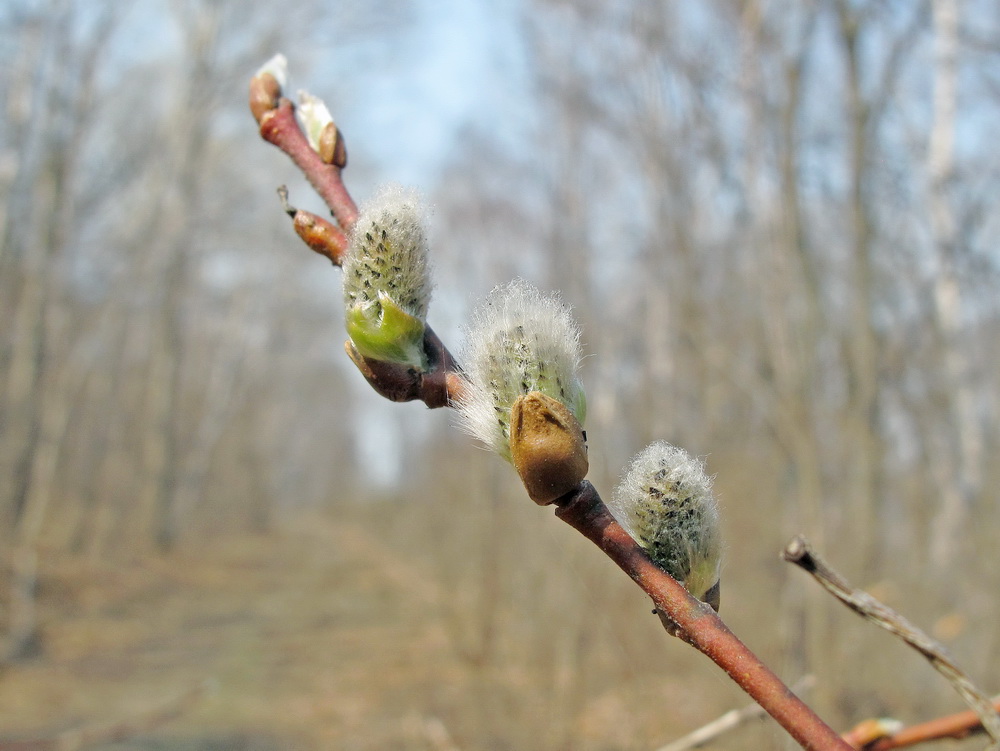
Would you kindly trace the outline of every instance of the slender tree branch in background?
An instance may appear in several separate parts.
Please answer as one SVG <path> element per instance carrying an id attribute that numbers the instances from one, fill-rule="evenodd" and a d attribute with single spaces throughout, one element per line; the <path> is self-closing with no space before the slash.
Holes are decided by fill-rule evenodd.
<path id="1" fill-rule="evenodd" d="M 902 728 L 902 723 L 892 718 L 869 718 L 857 724 L 841 737 L 855 749 L 868 749 L 876 742 L 891 736 Z"/>
<path id="2" fill-rule="evenodd" d="M 763 708 L 755 702 L 738 709 L 730 710 L 719 717 L 682 737 L 661 747 L 656 751 L 688 751 L 692 749 L 699 748 L 711 742 L 750 721 L 764 716 L 765 712 Z M 811 676 L 806 676 L 795 683 L 791 688 L 796 694 L 801 693 L 815 684 L 815 677 Z"/>
<path id="3" fill-rule="evenodd" d="M 787 545 L 783 553 L 783 558 L 807 571 L 829 592 L 865 619 L 898 636 L 919 652 L 943 675 L 978 716 L 983 727 L 993 740 L 993 748 L 1000 748 L 1000 716 L 988 697 L 978 689 L 947 653 L 945 647 L 910 623 L 903 617 L 867 593 L 853 587 L 813 551 L 805 538 L 798 536 Z"/>
<path id="4" fill-rule="evenodd" d="M 554 501 L 557 516 L 596 544 L 650 596 L 667 629 L 715 661 L 805 749 L 847 749 L 851 748 L 803 702 L 733 634 L 710 606 L 692 596 L 684 586 L 656 565 L 634 539 L 614 519 L 592 485 L 584 480 L 573 490 Z M 285 152 L 305 175 L 330 208 L 346 238 L 358 219 L 358 209 L 341 181 L 341 169 L 347 158 L 338 132 L 335 163 L 327 163 L 310 144 L 296 119 L 292 102 L 282 97 L 279 82 L 269 73 L 259 73 L 250 84 L 250 107 L 260 126 L 261 137 Z M 421 400 L 433 408 L 453 403 L 462 387 L 459 367 L 446 348 L 428 327 L 425 331 L 423 345 L 428 365 L 425 373 L 403 364 L 378 361 L 363 356 L 350 340 L 346 345 L 349 356 L 377 392 L 394 401 Z M 318 242 L 319 250 L 300 232 L 309 246 L 335 263 L 342 260 L 344 244 L 337 239 Z M 298 225 L 299 212 L 285 206 Z"/>

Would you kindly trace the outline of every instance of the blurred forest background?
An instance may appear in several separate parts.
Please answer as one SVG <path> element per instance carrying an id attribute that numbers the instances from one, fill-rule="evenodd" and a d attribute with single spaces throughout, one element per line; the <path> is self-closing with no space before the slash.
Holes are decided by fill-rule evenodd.
<path id="1" fill-rule="evenodd" d="M 327 102 L 348 142 L 347 184 L 361 201 L 383 180 L 416 183 L 434 207 L 432 326 L 457 351 L 463 317 L 480 294 L 516 275 L 562 293 L 584 328 L 592 482 L 608 493 L 630 455 L 661 437 L 706 457 L 720 497 L 728 546 L 721 611 L 734 630 L 790 681 L 813 674 L 812 704 L 838 729 L 877 714 L 918 722 L 962 707 L 922 659 L 861 623 L 777 558 L 792 534 L 802 532 L 846 575 L 942 638 L 987 692 L 1000 692 L 1000 444 L 1000 148 L 1000 6 L 992 0 L 710 0 L 699 3 L 589 0 L 435 4 L 403 0 L 283 4 L 222 0 L 135 3 L 8 0 L 0 8 L 0 619 L 0 737 L 117 716 L 141 663 L 150 697 L 198 675 L 219 680 L 218 698 L 180 723 L 291 734 L 274 748 L 651 749 L 746 701 L 706 660 L 664 635 L 641 593 L 597 551 L 527 499 L 513 472 L 454 430 L 448 412 L 380 401 L 344 356 L 339 274 L 295 238 L 273 190 L 288 182 L 293 204 L 319 210 L 289 161 L 259 138 L 245 101 L 249 76 L 277 50 L 290 57 L 292 92 L 303 85 Z M 251 626 L 266 599 L 274 632 L 263 631 L 224 669 L 212 661 L 244 632 L 222 632 L 212 650 L 153 652 L 210 622 L 174 618 L 190 590 L 217 604 L 245 589 L 249 600 L 211 622 L 217 629 Z M 361 607 L 368 597 L 373 611 L 338 663 L 341 610 L 316 616 L 313 607 Z M 781 733 L 762 723 L 718 747 L 782 747 Z M 290 599 L 276 601 L 253 588 L 265 579 Z M 177 631 L 143 632 L 141 618 L 175 625 Z M 264 665 L 305 664 L 298 672 L 262 673 Z"/>

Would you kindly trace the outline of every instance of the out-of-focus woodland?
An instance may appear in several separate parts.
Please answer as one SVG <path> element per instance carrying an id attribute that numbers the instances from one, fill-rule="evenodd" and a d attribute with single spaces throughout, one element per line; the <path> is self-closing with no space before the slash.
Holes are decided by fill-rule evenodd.
<path id="1" fill-rule="evenodd" d="M 481 116 L 467 118 L 419 185 L 432 205 L 436 288 L 429 321 L 455 351 L 463 316 L 478 295 L 516 275 L 561 292 L 584 328 L 592 482 L 609 492 L 630 455 L 661 437 L 706 457 L 720 497 L 727 548 L 721 611 L 736 632 L 789 680 L 815 675 L 810 702 L 836 728 L 879 714 L 914 722 L 961 708 L 958 700 L 920 658 L 858 620 L 777 559 L 789 537 L 801 531 L 846 575 L 942 638 L 986 691 L 1000 691 L 1000 365 L 1000 48 L 1000 6 L 990 0 L 649 3 L 638 0 L 521 0 L 500 10 L 511 38 L 481 86 L 493 93 Z M 428 162 L 417 130 L 401 125 L 392 146 L 371 140 L 364 124 L 392 78 L 429 52 L 406 30 L 431 9 L 404 0 L 335 4 L 180 0 L 163 4 L 10 0 L 0 10 L 0 567 L 1 695 L 9 696 L 59 633 L 60 598 L 144 560 L 200 561 L 231 539 L 257 539 L 260 551 L 303 544 L 288 530 L 329 526 L 333 549 L 386 551 L 363 559 L 385 599 L 378 617 L 388 624 L 420 615 L 453 667 L 447 677 L 415 667 L 419 639 L 394 641 L 400 662 L 351 684 L 373 706 L 389 683 L 399 695 L 344 748 L 438 748 L 385 730 L 416 712 L 442 721 L 456 748 L 652 748 L 745 701 L 701 656 L 665 636 L 640 592 L 595 549 L 527 500 L 514 472 L 453 429 L 449 411 L 383 402 L 344 357 L 339 273 L 297 241 L 273 191 L 288 182 L 293 203 L 310 207 L 309 190 L 283 155 L 259 140 L 245 101 L 248 78 L 276 50 L 290 58 L 292 82 L 324 98 L 345 135 L 352 160 L 344 176 L 356 199 Z M 765 723 L 719 747 L 780 746 L 781 736 Z M 386 651 L 383 632 L 373 629 L 354 657 Z M 18 598 L 33 597 L 29 633 L 18 633 Z M 309 599 L 337 599 L 340 579 L 330 575 Z M 222 679 L 222 696 L 238 695 L 244 683 Z M 32 722 L 4 718 L 3 726 L 28 732 Z M 330 714 L 324 733 L 350 724 Z M 347 545 L 345 528 L 369 541 Z M 72 573 L 77 589 L 55 586 Z"/>

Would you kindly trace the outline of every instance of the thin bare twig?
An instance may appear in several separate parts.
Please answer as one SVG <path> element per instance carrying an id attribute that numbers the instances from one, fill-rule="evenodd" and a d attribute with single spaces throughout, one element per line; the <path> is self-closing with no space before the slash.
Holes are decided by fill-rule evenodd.
<path id="1" fill-rule="evenodd" d="M 277 107 L 264 113 L 259 120 L 261 137 L 285 152 L 300 169 L 330 209 L 342 229 L 349 233 L 357 219 L 358 209 L 343 183 L 341 177 L 342 168 L 336 165 L 323 162 L 318 153 L 313 150 L 295 118 L 292 101 L 282 97 L 278 101 Z"/>
<path id="2" fill-rule="evenodd" d="M 692 749 L 699 748 L 744 724 L 765 714 L 765 710 L 758 703 L 752 703 L 741 708 L 728 711 L 719 717 L 682 737 L 661 747 L 656 751 L 688 751 Z M 815 683 L 815 676 L 808 675 L 796 682 L 791 688 L 797 694 L 812 687 Z"/>
<path id="3" fill-rule="evenodd" d="M 869 749 L 875 742 L 891 736 L 901 730 L 903 724 L 892 718 L 869 718 L 857 724 L 841 737 L 855 749 Z"/>
<path id="4" fill-rule="evenodd" d="M 805 538 L 797 535 L 784 549 L 783 558 L 807 571 L 829 592 L 865 619 L 898 636 L 924 656 L 952 685 L 962 698 L 978 716 L 983 727 L 993 740 L 993 748 L 1000 748 L 1000 717 L 987 695 L 979 690 L 948 654 L 945 647 L 897 613 L 867 593 L 853 587 L 814 552 Z"/>

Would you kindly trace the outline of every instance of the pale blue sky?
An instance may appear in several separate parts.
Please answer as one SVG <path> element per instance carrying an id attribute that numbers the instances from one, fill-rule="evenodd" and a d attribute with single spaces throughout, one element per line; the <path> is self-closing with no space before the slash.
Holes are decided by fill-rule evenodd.
<path id="1" fill-rule="evenodd" d="M 361 145 L 367 159 L 376 159 L 382 180 L 391 179 L 430 191 L 460 129 L 471 123 L 486 125 L 498 133 L 512 138 L 521 123 L 510 116 L 520 109 L 510 105 L 522 96 L 527 77 L 521 38 L 516 26 L 517 0 L 495 3 L 448 0 L 441 2 L 422 2 L 414 4 L 414 22 L 407 18 L 398 24 L 388 20 L 353 42 L 358 57 L 331 49 L 328 60 L 317 58 L 306 85 L 328 101 L 336 119 L 342 120 L 349 144 Z M 345 103 L 332 102 L 336 87 L 325 86 L 323 79 L 332 69 L 351 76 Z M 285 50 L 294 70 L 295 50 Z M 347 71 L 353 60 L 363 64 Z"/>

